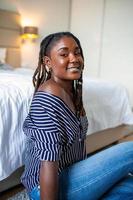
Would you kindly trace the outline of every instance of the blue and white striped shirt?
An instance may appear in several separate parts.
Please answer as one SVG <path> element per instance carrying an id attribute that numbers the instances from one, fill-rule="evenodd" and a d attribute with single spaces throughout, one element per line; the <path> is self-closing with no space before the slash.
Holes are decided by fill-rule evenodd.
<path id="1" fill-rule="evenodd" d="M 24 123 L 23 130 L 27 137 L 26 151 L 25 162 L 25 170 L 21 178 L 22 182 L 29 192 L 30 190 L 39 185 L 39 177 L 40 165 L 41 161 L 59 161 L 59 173 L 66 167 L 78 161 L 82 160 L 86 157 L 85 146 L 85 142 L 86 134 L 88 126 L 88 122 L 86 117 L 81 117 L 79 120 L 76 116 L 62 99 L 54 95 L 44 92 L 38 91 L 40 92 L 36 92 L 31 104 L 30 111 Z"/>

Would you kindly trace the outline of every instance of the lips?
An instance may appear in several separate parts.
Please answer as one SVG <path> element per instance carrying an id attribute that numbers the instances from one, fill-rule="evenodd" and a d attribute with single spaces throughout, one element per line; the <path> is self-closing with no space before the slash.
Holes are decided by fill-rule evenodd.
<path id="1" fill-rule="evenodd" d="M 77 66 L 79 67 L 69 67 L 68 66 L 67 71 L 74 73 L 81 73 L 81 67 Z"/>
<path id="2" fill-rule="evenodd" d="M 70 66 L 72 67 L 67 67 L 67 70 L 81 70 L 81 66 Z"/>

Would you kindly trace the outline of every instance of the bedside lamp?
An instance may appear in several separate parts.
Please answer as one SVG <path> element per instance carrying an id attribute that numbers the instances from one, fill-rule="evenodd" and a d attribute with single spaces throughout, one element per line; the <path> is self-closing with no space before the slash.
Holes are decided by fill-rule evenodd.
<path id="1" fill-rule="evenodd" d="M 38 32 L 38 28 L 33 26 L 26 26 L 22 28 L 21 38 L 25 40 L 25 39 L 29 39 L 34 40 L 38 38 L 39 37 Z"/>

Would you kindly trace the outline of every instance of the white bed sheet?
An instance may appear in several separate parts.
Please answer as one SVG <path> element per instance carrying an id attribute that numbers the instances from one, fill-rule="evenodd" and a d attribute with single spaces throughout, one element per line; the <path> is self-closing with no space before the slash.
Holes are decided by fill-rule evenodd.
<path id="1" fill-rule="evenodd" d="M 7 177 L 16 169 L 21 166 L 22 166 L 23 160 L 23 154 L 25 146 L 25 137 L 22 131 L 22 125 L 25 118 L 28 112 L 29 106 L 32 96 L 33 92 L 32 81 L 32 72 L 29 70 L 24 70 L 8 71 L 0 70 L 0 180 L 2 180 Z"/>
<path id="2" fill-rule="evenodd" d="M 84 105 L 88 119 L 89 122 L 88 135 L 98 131 L 103 130 L 108 128 L 112 128 L 118 126 L 122 124 L 130 125 L 133 124 L 133 114 L 129 100 L 128 92 L 127 92 L 126 88 L 121 85 L 117 83 L 100 80 L 96 79 L 84 78 L 83 87 L 83 99 Z"/>
<path id="3" fill-rule="evenodd" d="M 29 108 L 33 93 L 34 89 L 32 85 L 32 79 L 33 71 L 25 69 L 18 69 L 14 71 L 5 71 L 0 70 L 0 180 L 2 180 L 10 175 L 14 170 L 23 165 L 24 161 L 25 135 L 23 134 L 22 127 L 23 122 L 28 113 Z M 124 123 L 125 124 L 133 124 L 133 115 L 130 107 L 127 93 L 126 89 L 119 85 L 107 82 L 97 80 L 93 80 L 85 78 L 83 88 L 83 99 L 85 107 L 89 122 L 88 134 L 108 128 L 114 127 Z"/>

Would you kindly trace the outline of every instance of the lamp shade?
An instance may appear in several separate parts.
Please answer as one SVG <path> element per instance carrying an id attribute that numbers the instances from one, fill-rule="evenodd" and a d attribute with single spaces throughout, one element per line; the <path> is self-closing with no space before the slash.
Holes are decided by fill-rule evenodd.
<path id="1" fill-rule="evenodd" d="M 23 26 L 22 33 L 21 37 L 24 39 L 29 39 L 27 38 L 34 39 L 38 38 L 38 28 L 33 26 L 25 26 L 24 28 Z"/>

